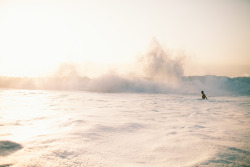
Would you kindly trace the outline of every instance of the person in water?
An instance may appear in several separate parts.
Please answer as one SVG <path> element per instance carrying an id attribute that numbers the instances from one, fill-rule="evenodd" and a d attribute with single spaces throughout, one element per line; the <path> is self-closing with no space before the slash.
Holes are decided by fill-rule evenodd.
<path id="1" fill-rule="evenodd" d="M 204 91 L 201 91 L 202 97 L 202 99 L 207 99 L 206 94 L 205 96 Z"/>

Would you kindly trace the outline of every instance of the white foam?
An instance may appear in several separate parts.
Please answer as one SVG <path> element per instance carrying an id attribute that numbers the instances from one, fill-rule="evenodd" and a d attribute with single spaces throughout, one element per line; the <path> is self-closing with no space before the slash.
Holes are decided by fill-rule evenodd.
<path id="1" fill-rule="evenodd" d="M 90 93 L 79 91 L 43 91 L 21 90 L 3 90 L 0 92 L 1 98 L 0 107 L 1 121 L 0 132 L 1 140 L 7 140 L 19 144 L 23 148 L 4 156 L 0 156 L 0 165 L 12 164 L 14 166 L 106 166 L 133 166 L 137 167 L 144 166 L 180 166 L 215 165 L 219 166 L 228 165 L 244 165 L 248 163 L 247 155 L 249 155 L 249 120 L 249 97 L 213 97 L 208 100 L 198 100 L 198 96 L 188 95 L 154 94 L 144 94 L 124 93 L 120 94 Z"/>

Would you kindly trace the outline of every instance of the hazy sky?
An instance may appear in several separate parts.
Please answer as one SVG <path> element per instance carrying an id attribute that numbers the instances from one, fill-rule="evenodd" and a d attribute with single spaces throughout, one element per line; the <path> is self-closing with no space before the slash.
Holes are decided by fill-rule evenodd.
<path id="1" fill-rule="evenodd" d="M 246 0 L 0 0 L 0 75 L 21 76 L 34 76 L 46 74 L 58 67 L 61 63 L 68 62 L 80 64 L 85 64 L 90 62 L 94 64 L 124 64 L 134 62 L 139 55 L 146 52 L 150 43 L 153 38 L 157 39 L 164 49 L 183 50 L 188 57 L 188 63 L 185 67 L 185 75 L 204 75 L 208 74 L 234 76 L 250 75 L 250 1 Z"/>

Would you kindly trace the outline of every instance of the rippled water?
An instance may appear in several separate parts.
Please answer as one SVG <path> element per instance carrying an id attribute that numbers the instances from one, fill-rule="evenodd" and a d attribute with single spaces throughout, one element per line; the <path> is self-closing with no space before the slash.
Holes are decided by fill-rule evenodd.
<path id="1" fill-rule="evenodd" d="M 80 91 L 50 91 L 28 90 L 0 90 L 0 166 L 95 166 L 115 167 L 120 166 L 165 166 L 249 166 L 250 162 L 250 96 L 234 96 L 208 97 L 208 100 L 200 100 L 200 95 L 149 94 L 127 93 L 91 93 Z"/>

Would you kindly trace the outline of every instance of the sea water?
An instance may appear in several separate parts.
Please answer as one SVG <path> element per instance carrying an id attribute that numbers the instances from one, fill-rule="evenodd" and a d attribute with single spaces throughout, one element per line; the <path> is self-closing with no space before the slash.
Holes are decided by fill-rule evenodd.
<path id="1" fill-rule="evenodd" d="M 189 95 L 185 94 L 133 93 L 95 93 L 80 91 L 57 91 L 1 89 L 0 94 L 0 166 L 12 166 L 16 167 L 35 166 L 49 166 L 116 167 L 128 166 L 137 167 L 196 166 L 250 166 L 250 96 L 208 96 L 208 100 L 201 100 L 200 94 Z"/>

